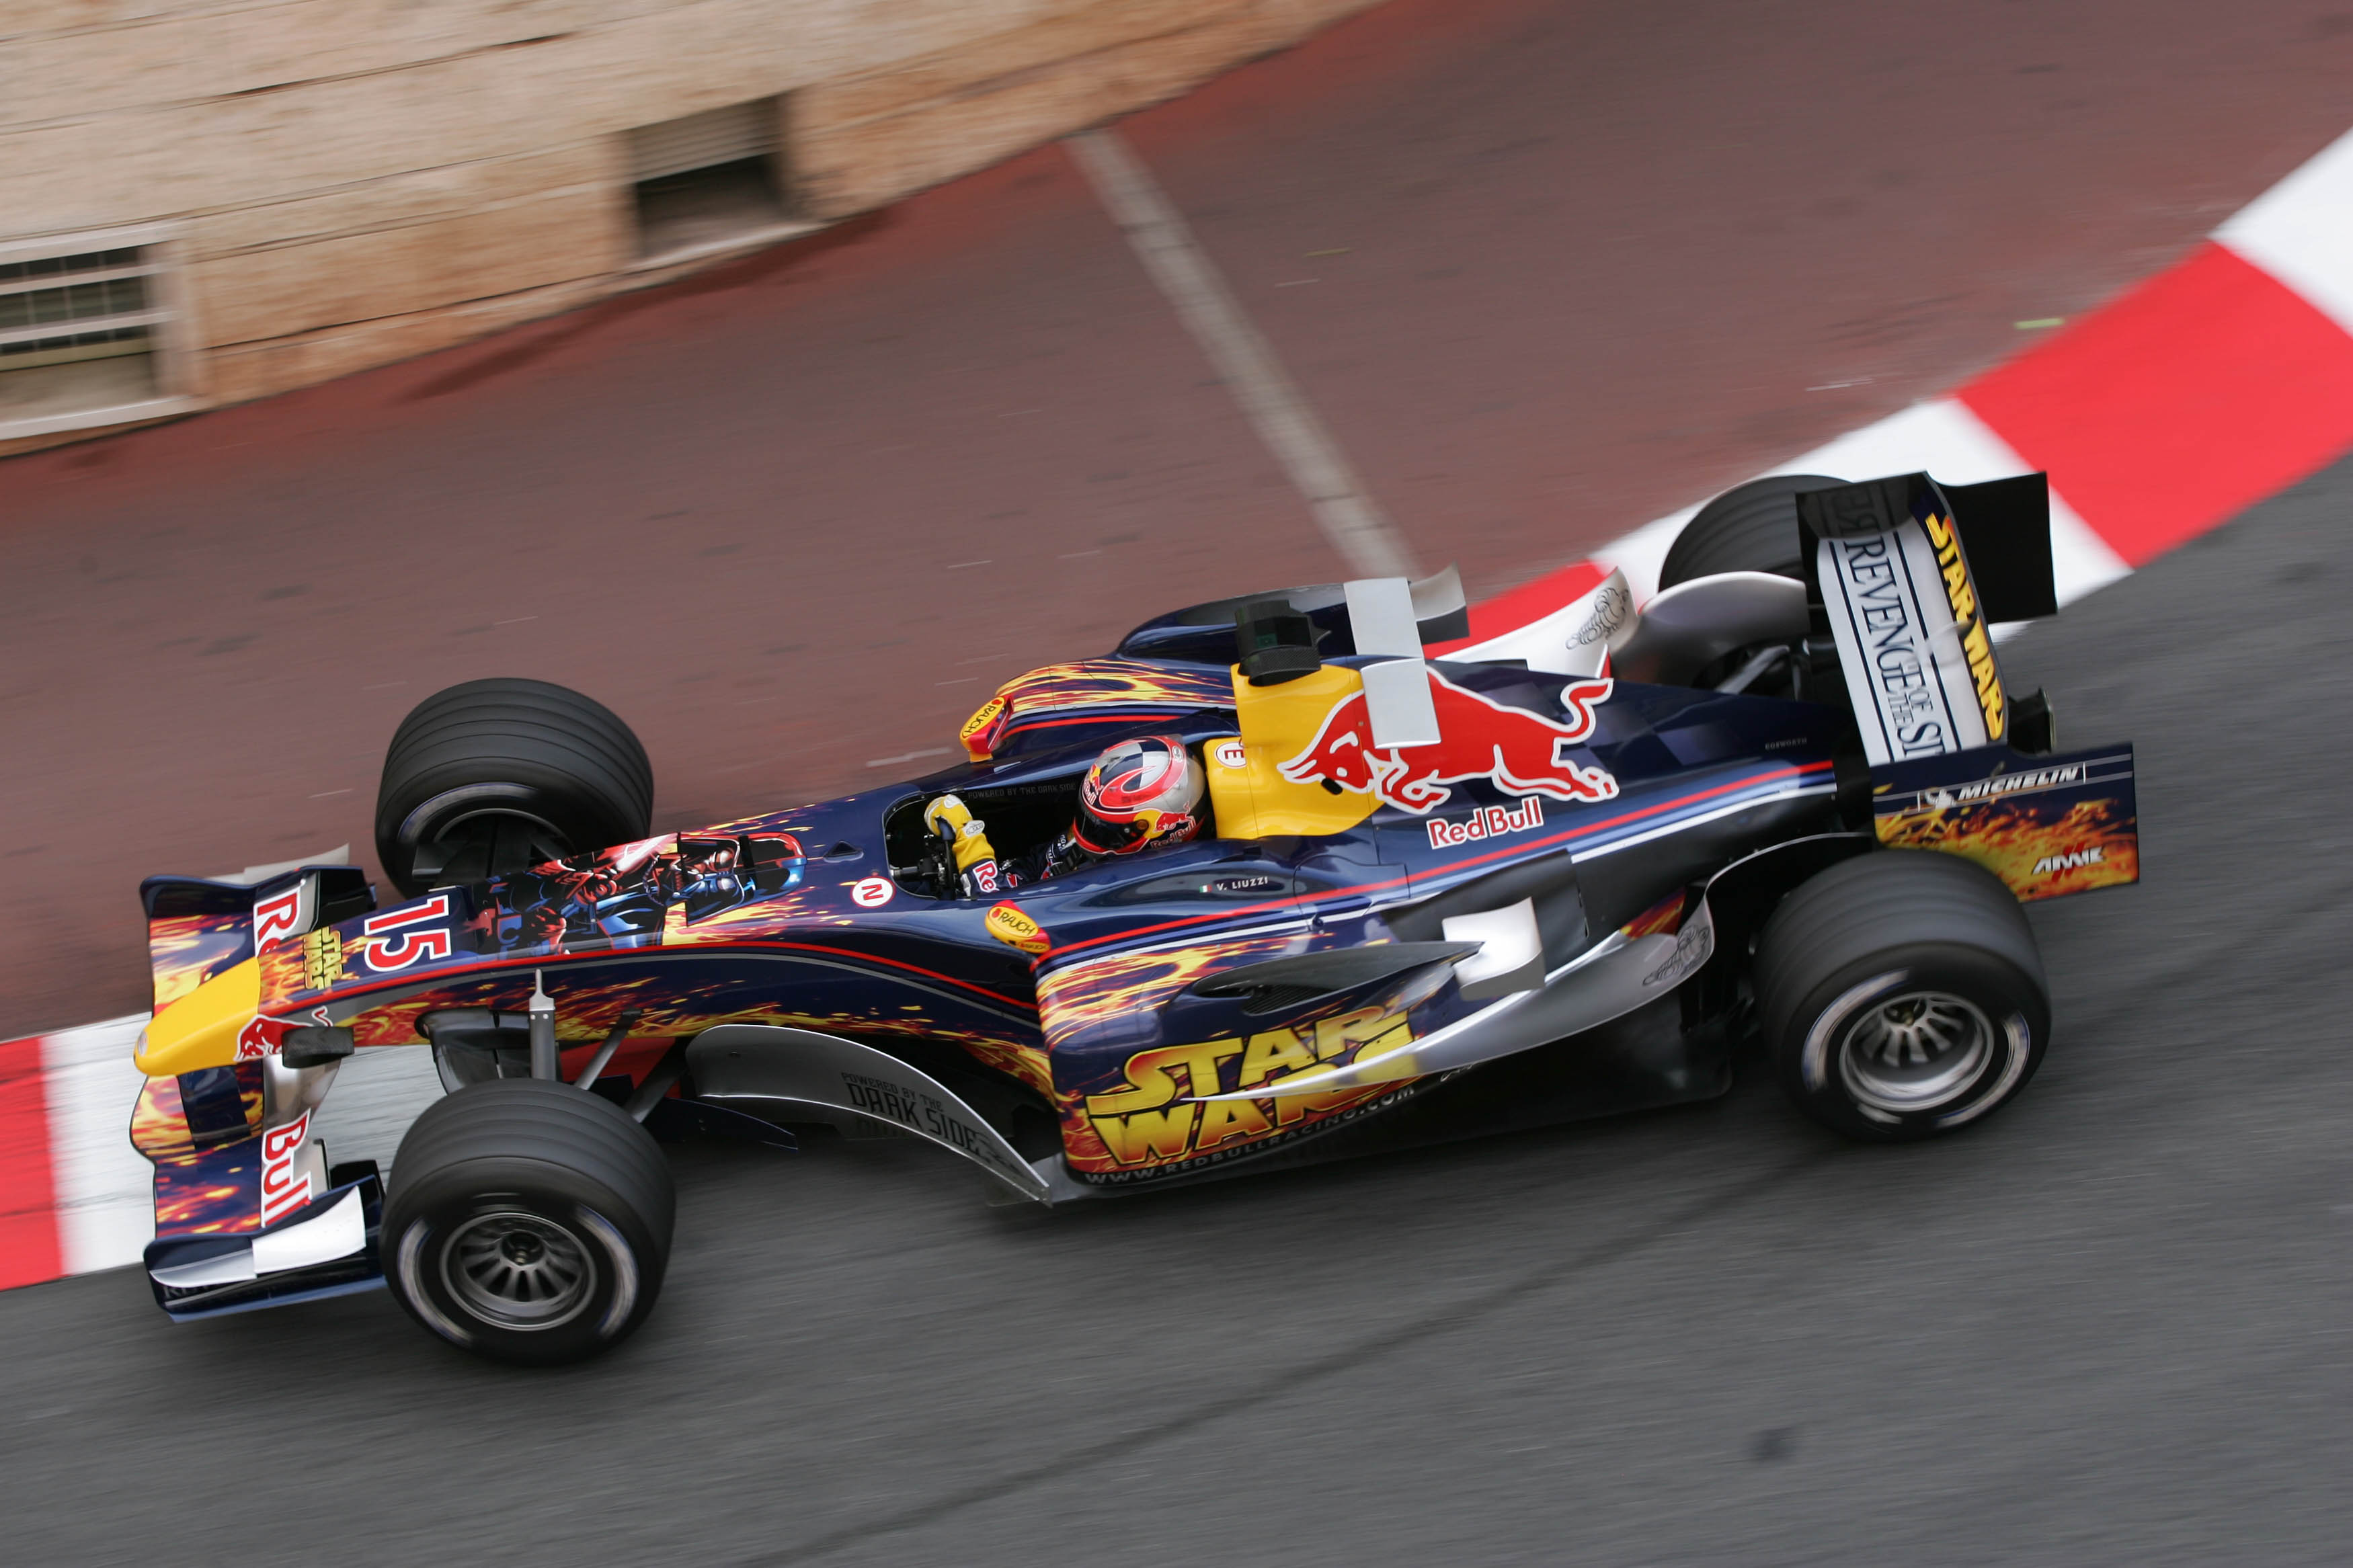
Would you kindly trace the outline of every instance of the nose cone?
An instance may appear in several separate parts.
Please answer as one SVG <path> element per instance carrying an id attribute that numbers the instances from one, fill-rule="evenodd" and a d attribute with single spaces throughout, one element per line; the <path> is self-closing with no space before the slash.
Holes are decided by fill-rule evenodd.
<path id="1" fill-rule="evenodd" d="M 206 1068 L 229 1065 L 236 1060 L 239 1033 L 258 1016 L 261 992 L 258 959 L 249 958 L 204 984 L 155 1016 L 142 1036 L 143 1044 L 133 1059 L 148 1077 L 172 1076 Z"/>

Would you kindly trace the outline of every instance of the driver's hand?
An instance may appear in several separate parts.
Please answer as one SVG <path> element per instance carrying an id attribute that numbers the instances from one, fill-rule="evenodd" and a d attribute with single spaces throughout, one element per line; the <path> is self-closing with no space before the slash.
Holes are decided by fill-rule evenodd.
<path id="1" fill-rule="evenodd" d="M 985 833 L 985 822 L 974 817 L 959 797 L 950 793 L 934 799 L 925 809 L 923 819 L 926 828 L 949 842 L 958 874 L 974 871 L 982 861 L 994 862 L 997 854 Z"/>

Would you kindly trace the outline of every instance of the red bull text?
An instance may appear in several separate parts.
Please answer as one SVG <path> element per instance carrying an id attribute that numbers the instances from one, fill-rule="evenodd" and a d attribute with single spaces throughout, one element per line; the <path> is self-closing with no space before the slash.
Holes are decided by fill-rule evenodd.
<path id="1" fill-rule="evenodd" d="M 1423 815 L 1449 800 L 1453 784 L 1485 778 L 1509 793 L 1577 802 L 1604 801 L 1619 795 L 1618 782 L 1608 771 L 1567 761 L 1561 752 L 1593 732 L 1595 707 L 1609 698 L 1614 683 L 1607 679 L 1569 681 L 1560 694 L 1567 720 L 1556 721 L 1453 685 L 1435 669 L 1429 671 L 1440 740 L 1431 745 L 1375 749 L 1366 703 L 1360 691 L 1335 705 L 1304 752 L 1280 765 L 1282 776 L 1299 784 L 1325 784 L 1345 792 L 1374 795 L 1386 804 Z M 1432 845 L 1440 843 L 1432 823 Z"/>
<path id="2" fill-rule="evenodd" d="M 1464 819 L 1432 818 L 1426 824 L 1430 848 L 1455 847 L 1494 837 L 1527 831 L 1541 826 L 1544 820 L 1541 796 L 1530 795 L 1516 809 L 1489 805 Z"/>

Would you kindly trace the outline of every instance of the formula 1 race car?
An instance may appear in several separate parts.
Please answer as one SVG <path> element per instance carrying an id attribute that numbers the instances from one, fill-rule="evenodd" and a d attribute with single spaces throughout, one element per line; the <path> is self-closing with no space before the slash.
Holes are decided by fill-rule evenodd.
<path id="1" fill-rule="evenodd" d="M 1910 1140 L 1969 1125 L 2015 1096 L 2035 1069 L 2051 1031 L 2044 975 L 2020 902 L 2137 878 L 2131 748 L 2056 754 L 2048 704 L 2005 690 L 1989 626 L 2053 613 L 2047 492 L 2041 476 L 1947 489 L 1919 474 L 1858 484 L 1800 475 L 1742 486 L 1696 514 L 1641 612 L 1617 573 L 1534 620 L 1476 639 L 1454 574 L 1294 589 L 1198 605 L 1145 622 L 1105 658 L 1046 667 L 1005 684 L 963 729 L 964 760 L 929 777 L 693 832 L 650 837 L 647 756 L 614 714 L 562 687 L 483 679 L 428 698 L 392 737 L 375 818 L 380 861 L 401 898 L 384 907 L 355 868 L 298 866 L 248 883 L 164 877 L 143 884 L 156 989 L 132 1141 L 153 1163 L 156 1234 L 145 1261 L 159 1303 L 182 1320 L 386 1284 L 417 1321 L 454 1344 L 509 1361 L 559 1362 L 603 1350 L 645 1320 L 664 1277 L 675 1199 L 659 1138 L 898 1130 L 967 1159 L 1007 1197 L 1054 1205 L 1412 1143 L 1719 1095 L 1751 1031 L 1799 1108 L 1853 1138 Z M 952 791 L 1008 851 L 1045 842 L 1070 822 L 1080 777 L 1107 744 L 1169 736 L 1207 772 L 1207 828 L 1194 839 L 972 899 L 927 808 Z M 447 1090 L 409 1129 L 390 1172 L 330 1162 L 313 1119 L 344 1058 L 399 1046 L 429 1048 Z"/>

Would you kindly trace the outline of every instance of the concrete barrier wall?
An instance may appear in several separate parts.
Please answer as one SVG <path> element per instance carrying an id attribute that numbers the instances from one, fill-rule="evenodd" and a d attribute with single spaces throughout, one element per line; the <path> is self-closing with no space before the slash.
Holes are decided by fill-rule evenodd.
<path id="1" fill-rule="evenodd" d="M 0 264 L 43 250 L 143 246 L 159 315 L 154 415 L 252 398 L 427 351 L 767 244 L 980 167 L 1071 131 L 1181 91 L 1218 71 L 1293 40 L 1373 0 L 14 0 L 0 11 Z M 783 193 L 774 223 L 742 226 L 702 245 L 648 254 L 636 189 L 633 130 L 774 97 Z M 26 423 L 44 409 L 0 398 L 0 453 L 66 437 Z M 95 410 L 67 436 L 122 422 Z"/>

